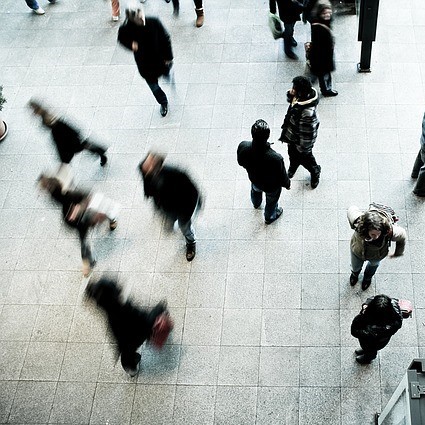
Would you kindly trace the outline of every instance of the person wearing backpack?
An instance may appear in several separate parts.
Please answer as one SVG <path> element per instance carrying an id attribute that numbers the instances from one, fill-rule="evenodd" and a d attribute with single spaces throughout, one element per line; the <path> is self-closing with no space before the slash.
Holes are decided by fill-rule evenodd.
<path id="1" fill-rule="evenodd" d="M 350 285 L 354 286 L 357 282 L 364 263 L 367 261 L 362 283 L 362 289 L 366 290 L 370 285 L 381 260 L 385 258 L 389 252 L 391 241 L 396 241 L 396 247 L 393 256 L 401 256 L 404 252 L 406 237 L 406 231 L 400 226 L 395 223 L 390 214 L 383 210 L 371 207 L 368 211 L 364 212 L 360 210 L 357 206 L 352 206 L 348 208 L 347 215 L 351 228 L 355 230 L 352 236 L 350 244 L 351 258 L 351 266 Z"/>
<path id="2" fill-rule="evenodd" d="M 377 295 L 367 299 L 360 312 L 354 319 L 351 326 L 351 335 L 358 338 L 361 348 L 356 350 L 356 361 L 360 364 L 368 364 L 377 357 L 377 352 L 386 346 L 389 342 L 391 338 L 402 326 L 402 313 L 397 301 L 385 295 Z"/>

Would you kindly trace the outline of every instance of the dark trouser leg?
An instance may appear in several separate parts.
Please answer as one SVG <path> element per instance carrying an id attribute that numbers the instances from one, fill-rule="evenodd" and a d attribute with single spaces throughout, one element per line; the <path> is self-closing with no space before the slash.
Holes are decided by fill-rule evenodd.
<path id="1" fill-rule="evenodd" d="M 80 238 L 81 250 L 81 256 L 83 261 L 87 260 L 92 267 L 94 265 L 96 261 L 91 249 L 90 243 L 87 240 L 85 236 L 84 238 Z"/>
<path id="2" fill-rule="evenodd" d="M 182 233 L 185 237 L 187 246 L 188 245 L 192 245 L 196 243 L 196 240 L 194 230 L 192 226 L 191 219 L 187 221 L 183 221 L 179 219 L 178 222 L 179 227 Z"/>
<path id="3" fill-rule="evenodd" d="M 173 13 L 176 15 L 180 14 L 179 13 L 179 0 L 172 0 L 173 8 Z"/>
<path id="4" fill-rule="evenodd" d="M 162 105 L 167 104 L 168 104 L 167 96 L 164 92 L 160 87 L 158 83 L 158 79 L 154 80 L 146 80 L 146 81 L 154 96 L 158 103 Z"/>
<path id="5" fill-rule="evenodd" d="M 196 9 L 200 9 L 203 8 L 203 1 L 201 0 L 194 0 L 194 4 Z"/>
<path id="6" fill-rule="evenodd" d="M 374 275 L 379 266 L 379 261 L 368 261 L 367 265 L 365 269 L 364 276 L 365 279 L 371 279 Z"/>
<path id="7" fill-rule="evenodd" d="M 279 188 L 279 189 L 273 192 L 266 192 L 266 203 L 264 216 L 266 221 L 274 221 L 276 218 L 276 214 L 278 206 L 278 202 L 281 192 L 282 188 Z"/>
<path id="8" fill-rule="evenodd" d="M 300 164 L 305 168 L 312 174 L 316 173 L 316 170 L 318 165 L 312 152 L 311 150 L 310 152 L 306 152 L 300 153 Z"/>
<path id="9" fill-rule="evenodd" d="M 262 198 L 262 191 L 259 189 L 254 186 L 256 185 L 251 184 L 251 200 L 254 207 L 255 208 L 259 208 L 260 204 L 261 206 Z"/>
<path id="10" fill-rule="evenodd" d="M 300 155 L 301 155 L 295 146 L 296 145 L 288 144 L 288 150 L 289 162 L 290 162 L 288 170 L 288 174 L 294 175 L 298 168 L 301 163 Z"/>
<path id="11" fill-rule="evenodd" d="M 103 146 L 99 145 L 88 140 L 84 141 L 86 142 L 83 142 L 84 149 L 89 151 L 94 154 L 98 154 L 99 156 L 103 156 L 105 153 L 107 149 Z"/>
<path id="12" fill-rule="evenodd" d="M 421 148 L 416 159 L 413 171 L 412 172 L 412 177 L 414 177 L 414 172 L 417 170 L 416 174 L 418 178 L 414 189 L 414 193 L 420 196 L 425 196 L 425 150 Z"/>
<path id="13" fill-rule="evenodd" d="M 295 23 L 293 22 L 291 23 L 284 23 L 284 32 L 283 36 L 284 42 L 284 50 L 286 54 L 293 54 L 293 39 L 294 29 Z"/>
<path id="14" fill-rule="evenodd" d="M 319 84 L 320 89 L 323 94 L 332 90 L 332 84 L 331 73 L 327 73 L 321 76 L 318 76 Z"/>
<path id="15" fill-rule="evenodd" d="M 423 168 L 424 164 L 424 161 L 422 160 L 421 151 L 421 149 L 418 153 L 418 154 L 415 161 L 411 175 L 412 178 L 418 178 L 419 173 L 422 166 Z"/>
<path id="16" fill-rule="evenodd" d="M 138 366 L 140 362 L 141 358 L 141 355 L 134 350 L 130 349 L 126 349 L 121 352 L 121 363 L 124 370 L 132 376 L 136 375 L 138 371 Z"/>

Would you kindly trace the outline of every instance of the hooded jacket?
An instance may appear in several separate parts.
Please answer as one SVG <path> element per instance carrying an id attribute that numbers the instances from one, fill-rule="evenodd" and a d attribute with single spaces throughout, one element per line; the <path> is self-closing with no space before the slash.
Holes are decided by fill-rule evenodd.
<path id="1" fill-rule="evenodd" d="M 282 156 L 271 148 L 269 143 L 262 140 L 253 140 L 252 142 L 244 141 L 239 144 L 237 151 L 237 156 L 238 164 L 246 169 L 250 180 L 257 188 L 265 192 L 273 192 L 282 187 L 290 190 L 290 181 L 288 177 Z"/>
<path id="2" fill-rule="evenodd" d="M 357 206 L 351 206 L 347 212 L 347 217 L 352 228 L 355 229 L 351 239 L 350 246 L 351 251 L 359 258 L 365 261 L 368 260 L 381 260 L 388 255 L 391 241 L 396 241 L 396 247 L 394 255 L 398 256 L 403 254 L 405 245 L 406 236 L 406 232 L 400 225 L 388 223 L 391 228 L 390 232 L 386 235 L 382 235 L 378 240 L 370 242 L 365 241 L 363 237 L 356 230 L 358 220 L 363 213 Z M 384 219 L 388 220 L 386 216 L 383 215 Z"/>
<path id="3" fill-rule="evenodd" d="M 320 122 L 317 116 L 316 111 L 318 100 L 318 92 L 313 88 L 306 100 L 302 101 L 296 98 L 287 91 L 287 97 L 290 104 L 282 126 L 282 132 L 279 140 L 286 143 L 295 145 L 298 151 L 307 153 L 312 151 L 317 136 L 317 132 Z"/>

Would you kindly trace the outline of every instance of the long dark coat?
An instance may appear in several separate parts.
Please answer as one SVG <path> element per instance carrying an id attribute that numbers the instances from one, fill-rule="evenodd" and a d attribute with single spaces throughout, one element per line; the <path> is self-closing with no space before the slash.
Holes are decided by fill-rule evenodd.
<path id="1" fill-rule="evenodd" d="M 311 48 L 309 56 L 311 67 L 311 71 L 314 75 L 319 76 L 329 73 L 335 70 L 334 55 L 334 38 L 331 29 L 326 25 L 315 21 L 311 26 Z"/>
<path id="2" fill-rule="evenodd" d="M 127 19 L 125 23 L 120 27 L 118 34 L 118 40 L 122 45 L 131 50 L 133 41 L 138 42 L 138 51 L 133 53 L 140 75 L 148 81 L 155 80 L 161 75 L 168 74 L 170 68 L 164 63 L 167 61 L 173 61 L 173 56 L 170 36 L 158 18 L 150 17 L 146 17 L 144 26 L 138 25 Z"/>

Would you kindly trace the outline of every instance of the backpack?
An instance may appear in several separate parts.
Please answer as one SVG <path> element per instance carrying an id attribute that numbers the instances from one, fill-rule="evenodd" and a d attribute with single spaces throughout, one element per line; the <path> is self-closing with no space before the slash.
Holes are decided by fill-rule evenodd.
<path id="1" fill-rule="evenodd" d="M 386 216 L 389 220 L 392 225 L 399 221 L 399 216 L 395 213 L 394 209 L 386 205 L 372 202 L 369 206 L 368 211 L 376 211 Z"/>

